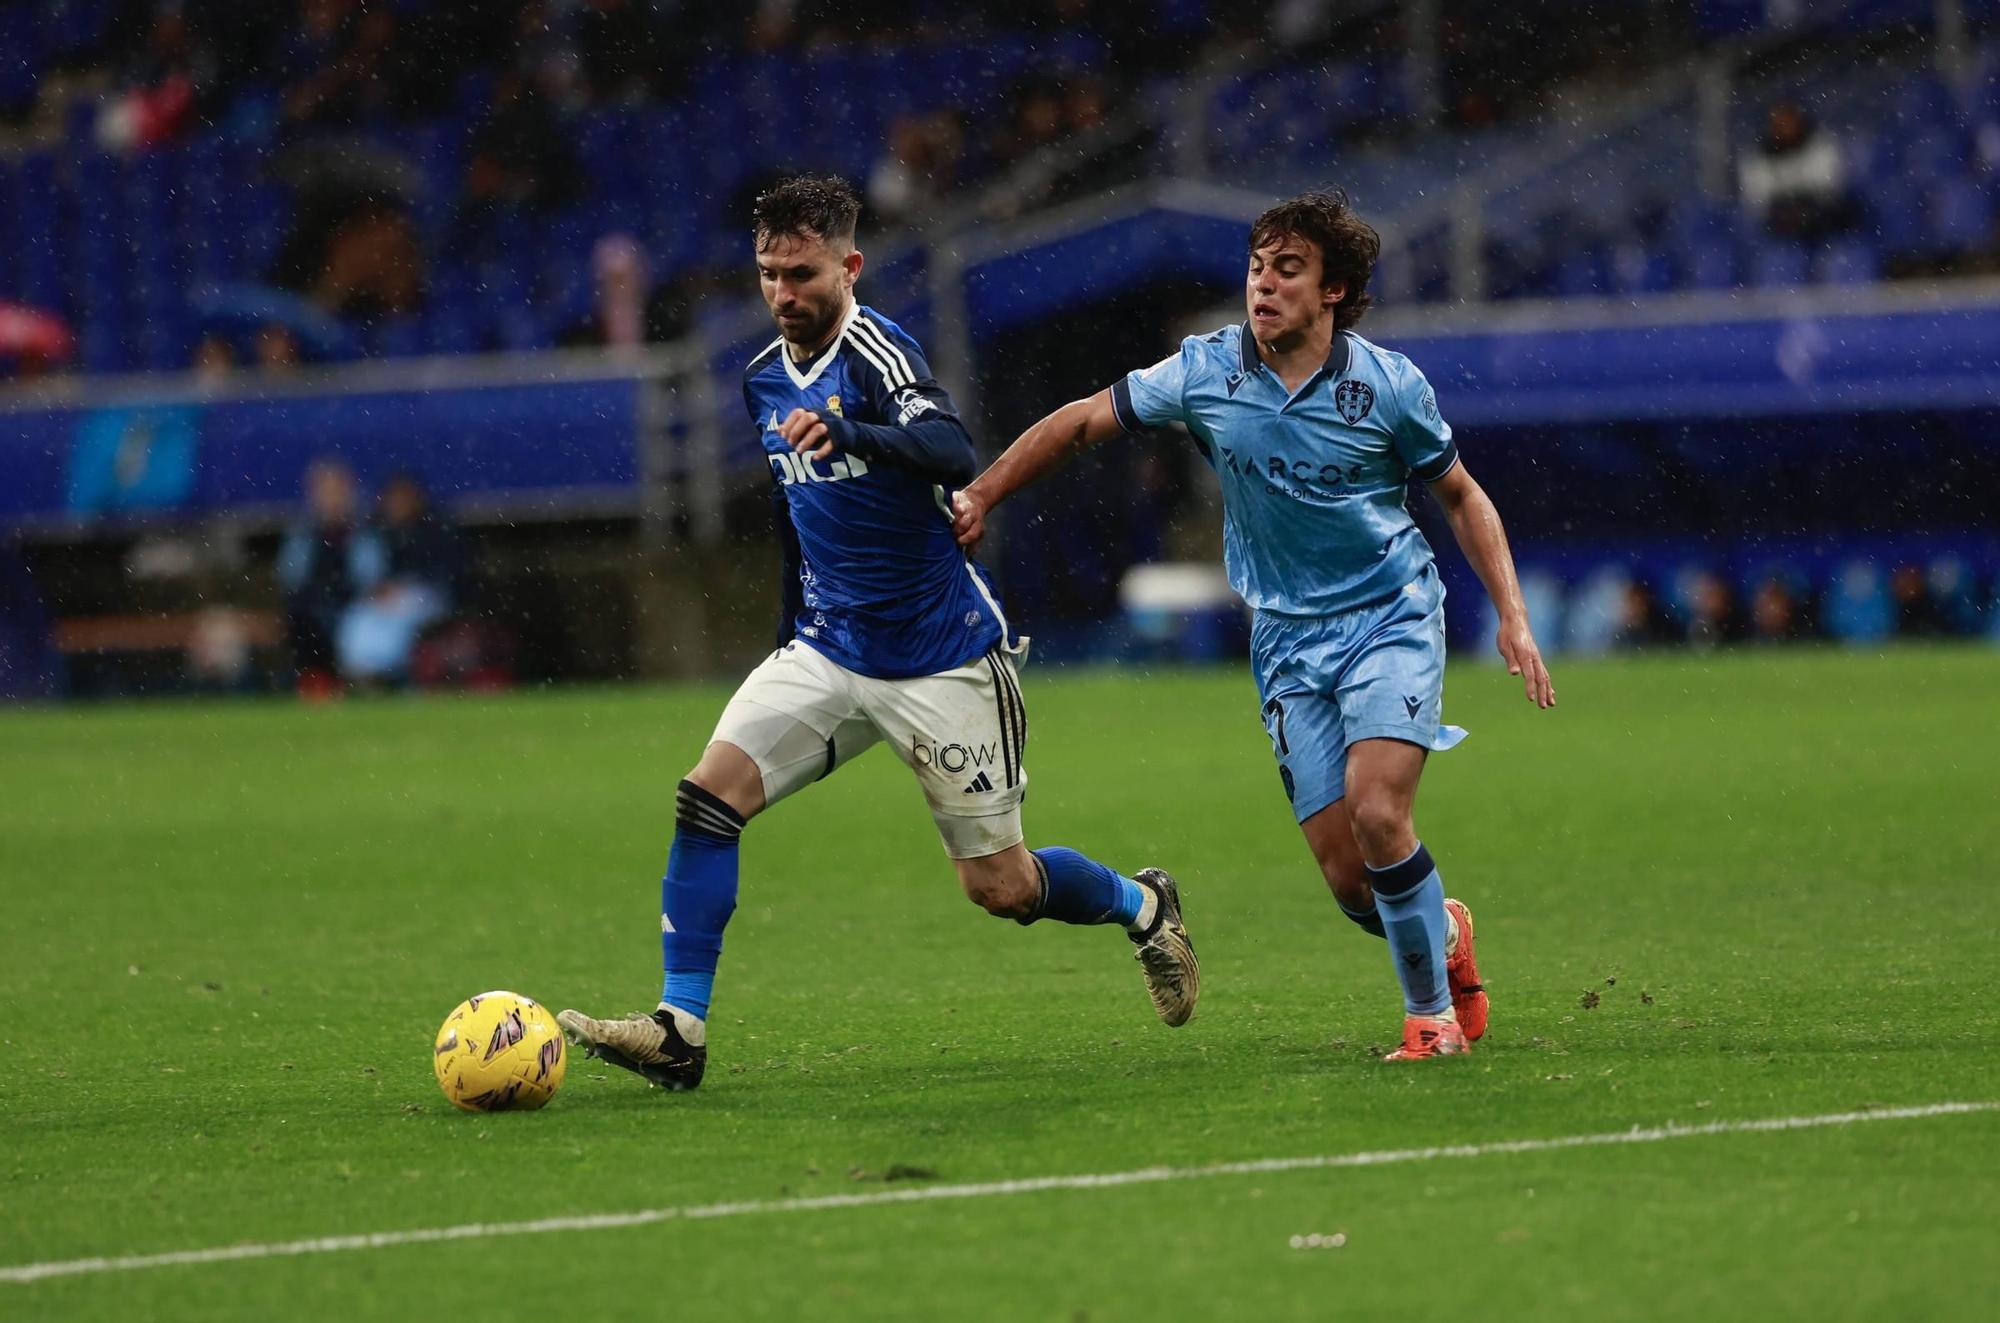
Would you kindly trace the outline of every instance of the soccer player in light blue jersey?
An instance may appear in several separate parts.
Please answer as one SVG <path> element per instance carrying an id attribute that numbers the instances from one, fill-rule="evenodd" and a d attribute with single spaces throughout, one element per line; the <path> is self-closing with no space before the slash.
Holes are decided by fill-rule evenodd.
<path id="1" fill-rule="evenodd" d="M 1372 300 L 1366 292 L 1380 239 L 1338 192 L 1312 192 L 1271 207 L 1250 230 L 1245 323 L 1185 339 L 1178 353 L 1039 420 L 955 499 L 955 528 L 961 545 L 977 547 L 989 509 L 1087 445 L 1174 422 L 1184 425 L 1220 479 L 1225 515 L 1225 562 L 1231 584 L 1254 610 L 1252 653 L 1263 715 L 1294 815 L 1343 913 L 1366 931 L 1387 941 L 1406 1007 L 1402 1044 L 1391 1061 L 1460 1054 L 1487 1029 L 1488 1001 L 1474 958 L 1472 919 L 1463 903 L 1445 896 L 1437 865 L 1415 834 L 1412 808 L 1427 755 L 1454 747 L 1466 732 L 1441 723 L 1445 595 L 1429 548 L 1405 504 L 1411 478 L 1425 482 L 1499 611 L 1498 651 L 1539 708 L 1553 707 L 1555 694 L 1530 628 L 1502 523 L 1491 500 L 1469 474 L 1426 379 L 1409 360 L 1352 332 Z"/>
<path id="2" fill-rule="evenodd" d="M 798 176 L 758 198 L 754 234 L 759 286 L 781 334 L 745 368 L 744 406 L 770 468 L 785 565 L 778 647 L 737 689 L 697 764 L 678 785 L 676 829 L 661 890 L 662 991 L 656 1011 L 603 1019 L 564 1009 L 557 1018 L 573 1043 L 670 1091 L 696 1088 L 706 1068 L 708 1010 L 725 928 L 737 904 L 739 840 L 749 819 L 883 741 L 915 773 L 966 895 L 991 913 L 1016 920 L 1115 925 L 1129 936 L 1155 1010 L 1168 1025 L 1183 1025 L 1196 1009 L 1200 975 L 1173 878 L 1154 867 L 1128 877 L 1069 847 L 1026 848 L 1021 820 L 1028 717 L 1016 670 L 1026 655 L 983 571 L 954 540 L 949 494 L 975 472 L 973 443 L 913 337 L 853 296 L 865 259 L 854 243 L 859 204 L 849 186 L 837 178 Z"/>

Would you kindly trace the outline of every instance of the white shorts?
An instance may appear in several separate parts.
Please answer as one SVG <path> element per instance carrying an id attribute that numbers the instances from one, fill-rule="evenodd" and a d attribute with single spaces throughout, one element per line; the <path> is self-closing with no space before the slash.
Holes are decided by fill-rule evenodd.
<path id="1" fill-rule="evenodd" d="M 723 712 L 711 739 L 743 749 L 760 767 L 767 806 L 822 778 L 878 742 L 885 741 L 917 775 L 948 855 L 957 860 L 1003 852 L 1024 839 L 1019 812 L 1027 779 L 1023 759 L 1028 722 L 1018 680 L 1018 664 L 1026 655 L 1026 639 L 1016 649 L 997 648 L 968 664 L 946 672 L 900 680 L 874 679 L 848 670 L 796 639 L 772 654 L 745 679 Z"/>

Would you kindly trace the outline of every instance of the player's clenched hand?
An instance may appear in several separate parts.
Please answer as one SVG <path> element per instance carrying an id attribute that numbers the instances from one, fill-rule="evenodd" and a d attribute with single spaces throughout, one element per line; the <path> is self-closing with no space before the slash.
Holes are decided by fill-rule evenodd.
<path id="1" fill-rule="evenodd" d="M 1556 699 L 1551 679 L 1530 629 L 1525 621 L 1502 622 L 1497 641 L 1498 650 L 1507 664 L 1509 674 L 1524 677 L 1526 697 L 1543 710 L 1554 706 Z"/>
<path id="2" fill-rule="evenodd" d="M 785 442 L 798 454 L 812 460 L 824 460 L 831 457 L 835 448 L 828 428 L 817 413 L 800 408 L 794 408 L 780 424 L 778 429 Z"/>
<path id="3" fill-rule="evenodd" d="M 953 494 L 953 532 L 958 543 L 969 551 L 976 550 L 984 535 L 984 518 L 988 508 L 987 504 L 970 490 L 961 490 Z"/>

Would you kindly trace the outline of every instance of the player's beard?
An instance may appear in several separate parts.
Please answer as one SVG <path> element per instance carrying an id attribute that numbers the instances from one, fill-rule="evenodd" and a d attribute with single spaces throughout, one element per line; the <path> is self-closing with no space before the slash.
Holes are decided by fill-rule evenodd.
<path id="1" fill-rule="evenodd" d="M 845 309 L 844 301 L 837 300 L 826 311 L 824 315 L 809 322 L 801 321 L 787 322 L 779 318 L 778 325 L 781 336 L 798 357 L 819 351 L 828 342 Z"/>

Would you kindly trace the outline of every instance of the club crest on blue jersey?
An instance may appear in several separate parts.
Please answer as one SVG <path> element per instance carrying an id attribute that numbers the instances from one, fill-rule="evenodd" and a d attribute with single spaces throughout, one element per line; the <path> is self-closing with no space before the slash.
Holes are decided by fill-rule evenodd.
<path id="1" fill-rule="evenodd" d="M 1340 382 L 1334 393 L 1335 405 L 1342 418 L 1351 426 L 1360 423 L 1372 410 L 1374 399 L 1374 391 L 1367 383 L 1351 380 Z"/>

